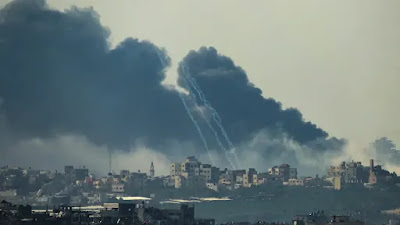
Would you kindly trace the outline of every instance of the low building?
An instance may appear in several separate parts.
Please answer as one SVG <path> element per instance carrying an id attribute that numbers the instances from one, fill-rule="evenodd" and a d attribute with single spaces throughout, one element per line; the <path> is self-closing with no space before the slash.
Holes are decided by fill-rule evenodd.
<path id="1" fill-rule="evenodd" d="M 288 180 L 288 186 L 304 186 L 304 180 L 302 179 L 298 179 L 292 178 Z"/>
<path id="2" fill-rule="evenodd" d="M 0 197 L 13 197 L 17 196 L 17 190 L 15 189 L 7 189 L 9 190 L 0 191 Z"/>
<path id="3" fill-rule="evenodd" d="M 349 216 L 331 216 L 331 218 L 325 215 L 323 211 L 317 211 L 317 212 L 309 214 L 310 215 L 300 215 L 295 217 L 292 224 L 295 225 L 363 225 L 365 224 L 361 221 L 355 220 L 351 220 Z"/>
<path id="4" fill-rule="evenodd" d="M 311 213 L 308 215 L 297 215 L 293 220 L 293 225 L 327 225 L 329 222 L 328 216 L 325 215 L 323 211 L 318 211 L 316 212 Z"/>
<path id="5" fill-rule="evenodd" d="M 105 198 L 106 197 L 104 193 L 92 193 L 94 194 L 89 194 L 87 197 L 87 201 L 88 205 L 97 205 L 104 202 Z"/>
<path id="6" fill-rule="evenodd" d="M 86 199 L 81 195 L 72 195 L 74 196 L 70 196 L 70 203 L 68 204 L 75 206 L 85 205 L 87 203 L 87 199 Z"/>
<path id="7" fill-rule="evenodd" d="M 151 208 L 145 208 L 145 207 L 136 209 L 138 222 L 149 224 L 183 224 L 181 225 L 188 224 L 195 224 L 194 213 L 194 207 L 190 207 L 187 205 L 181 205 L 180 209 L 160 209 L 149 207 Z"/>
<path id="8" fill-rule="evenodd" d="M 124 193 L 125 191 L 125 184 L 119 183 L 114 183 L 116 184 L 112 184 L 111 187 L 111 191 L 114 193 Z"/>
<path id="9" fill-rule="evenodd" d="M 356 220 L 351 220 L 349 216 L 332 216 L 330 222 L 329 221 L 328 225 L 364 225 L 364 222 Z"/>
<path id="10" fill-rule="evenodd" d="M 215 183 L 206 183 L 206 186 L 207 188 L 212 190 L 218 192 L 218 185 Z"/>

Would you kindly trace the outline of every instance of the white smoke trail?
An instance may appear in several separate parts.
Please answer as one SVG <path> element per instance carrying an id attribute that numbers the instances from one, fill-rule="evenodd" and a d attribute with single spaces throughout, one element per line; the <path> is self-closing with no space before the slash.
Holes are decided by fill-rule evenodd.
<path id="1" fill-rule="evenodd" d="M 191 77 L 187 70 L 185 65 L 183 63 L 182 66 L 182 70 L 184 79 L 186 80 L 197 93 L 199 97 L 202 102 L 212 113 L 212 118 L 219 128 L 228 145 L 229 149 L 229 151 L 224 148 L 223 145 L 221 146 L 225 151 L 227 158 L 231 165 L 234 170 L 238 164 L 240 168 L 240 164 L 238 158 L 235 152 L 235 148 L 228 136 L 222 124 L 222 120 L 217 112 L 210 104 L 207 99 L 206 99 L 204 94 L 194 78 Z M 215 131 L 216 136 L 217 140 L 219 140 L 218 136 Z M 231 157 L 233 157 L 234 162 L 233 163 Z M 212 127 L 211 125 L 210 128 Z"/>
<path id="2" fill-rule="evenodd" d="M 200 128 L 200 127 L 197 122 L 194 118 L 188 106 L 187 105 L 186 101 L 182 95 L 183 94 L 179 92 L 178 94 L 186 110 L 186 111 L 190 118 L 192 122 L 196 128 L 201 140 L 202 140 L 204 148 L 206 149 L 208 155 L 210 160 L 213 165 L 216 165 L 210 152 L 208 146 L 207 142 Z"/>
<path id="3" fill-rule="evenodd" d="M 178 94 L 184 106 L 187 113 L 195 127 L 198 133 L 201 140 L 210 160 L 213 165 L 216 165 L 211 154 L 206 140 L 200 127 L 197 122 L 197 121 L 193 116 L 189 108 L 185 99 L 182 95 L 182 93 L 178 91 Z M 159 59 L 164 69 L 166 66 L 166 64 L 160 53 L 158 49 L 156 49 L 156 52 Z"/>
<path id="4" fill-rule="evenodd" d="M 204 113 L 204 111 L 200 109 L 199 105 L 197 103 L 197 98 L 195 94 L 194 93 L 193 89 L 188 83 L 187 77 L 185 76 L 184 75 L 185 84 L 185 88 L 187 88 L 194 102 L 195 102 L 196 108 L 201 114 L 203 118 L 207 125 L 213 133 L 215 137 L 218 144 L 224 152 L 230 165 L 233 169 L 236 169 L 234 163 L 230 160 L 230 156 L 228 156 L 228 151 L 224 146 L 221 141 L 218 133 L 214 128 Z"/>

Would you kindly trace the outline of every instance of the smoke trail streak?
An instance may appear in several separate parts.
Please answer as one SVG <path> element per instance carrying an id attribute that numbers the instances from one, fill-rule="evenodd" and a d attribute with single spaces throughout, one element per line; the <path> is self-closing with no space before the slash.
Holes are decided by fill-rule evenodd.
<path id="1" fill-rule="evenodd" d="M 213 159 L 212 155 L 210 153 L 207 142 L 200 128 L 200 127 L 197 122 L 194 118 L 188 106 L 187 105 L 186 101 L 182 95 L 183 94 L 179 92 L 178 94 L 191 120 L 196 128 L 201 140 L 202 140 L 204 148 L 206 149 L 208 155 L 210 160 L 213 165 L 216 165 L 214 160 Z"/>
<path id="2" fill-rule="evenodd" d="M 212 131 L 213 132 L 217 142 L 219 146 L 223 149 L 227 159 L 232 169 L 236 169 L 235 163 L 232 160 L 230 155 L 230 151 L 226 149 L 219 138 L 219 134 L 218 133 L 210 123 L 204 114 L 205 113 L 201 110 L 199 110 L 201 113 L 208 126 Z M 217 122 L 213 114 L 213 118 L 217 125 L 218 125 L 218 120 Z M 193 98 L 196 99 L 197 99 L 193 93 L 192 94 Z M 196 87 L 193 87 L 196 91 L 197 93 Z M 191 92 L 193 92 L 192 89 Z M 201 99 L 203 98 L 201 97 L 200 97 Z M 196 100 L 195 100 L 196 102 L 198 101 Z"/>
<path id="3" fill-rule="evenodd" d="M 208 156 L 210 160 L 213 165 L 216 165 L 210 152 L 209 149 L 207 142 L 202 132 L 200 127 L 197 122 L 197 121 L 193 116 L 182 93 L 178 91 L 178 94 L 184 106 L 187 113 L 195 127 L 203 144 L 203 145 L 207 152 Z M 166 64 L 160 53 L 158 49 L 156 49 L 156 52 L 159 59 L 164 69 L 166 66 Z M 197 102 L 196 105 L 198 108 Z"/>
<path id="4" fill-rule="evenodd" d="M 221 123 L 222 123 L 222 121 L 219 115 L 216 111 L 209 103 L 205 97 L 197 83 L 192 77 L 188 76 L 187 75 L 187 79 L 195 89 L 200 97 L 200 98 L 205 106 L 210 110 L 212 111 L 212 113 L 214 120 L 220 128 L 221 130 L 222 135 L 224 136 L 227 142 L 230 149 L 234 148 L 234 147 L 227 134 Z M 185 74 L 187 74 L 186 71 Z"/>
<path id="5" fill-rule="evenodd" d="M 235 165 L 234 164 L 230 159 L 228 155 L 227 156 L 228 151 L 224 146 L 221 141 L 218 133 L 214 128 L 204 113 L 202 109 L 201 110 L 199 106 L 197 103 L 197 99 L 196 95 L 195 95 L 192 87 L 188 84 L 187 78 L 188 77 L 184 76 L 185 82 L 185 88 L 187 88 L 189 92 L 191 97 L 195 103 L 196 108 L 201 114 L 203 118 L 207 125 L 214 134 L 214 135 L 219 146 L 223 149 L 229 163 L 232 168 L 232 169 L 236 169 Z"/>
<path id="6" fill-rule="evenodd" d="M 198 85 L 194 78 L 193 78 L 189 76 L 187 78 L 192 85 L 198 93 L 199 96 L 203 103 L 208 109 L 212 111 L 213 118 L 216 123 L 220 129 L 221 132 L 227 143 L 230 150 L 228 153 L 232 155 L 238 166 L 239 165 L 240 165 L 238 158 L 235 152 L 235 148 L 231 141 L 230 140 L 223 126 L 222 125 L 222 120 L 219 115 L 217 111 L 212 107 L 205 97 L 204 93 L 202 93 L 201 89 Z M 187 74 L 186 70 L 185 73 L 186 74 Z"/>
<path id="7" fill-rule="evenodd" d="M 182 71 L 186 81 L 190 84 L 197 93 L 200 99 L 207 108 L 212 112 L 212 116 L 214 121 L 220 129 L 221 132 L 227 143 L 230 150 L 228 151 L 224 148 L 223 148 L 226 152 L 228 161 L 229 161 L 233 169 L 237 168 L 231 159 L 232 155 L 237 165 L 241 166 L 240 165 L 238 158 L 235 152 L 235 148 L 229 138 L 223 126 L 222 125 L 222 121 L 219 115 L 215 109 L 211 106 L 205 97 L 204 93 L 201 90 L 194 78 L 192 78 L 189 74 L 186 69 L 186 65 L 182 64 Z M 216 138 L 218 138 L 217 135 Z"/>

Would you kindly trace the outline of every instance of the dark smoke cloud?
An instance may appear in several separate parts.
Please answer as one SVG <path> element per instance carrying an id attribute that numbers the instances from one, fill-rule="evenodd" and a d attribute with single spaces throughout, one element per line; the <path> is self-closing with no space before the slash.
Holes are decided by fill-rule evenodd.
<path id="1" fill-rule="evenodd" d="M 108 44 L 109 31 L 100 24 L 98 16 L 93 10 L 73 8 L 63 12 L 50 9 L 43 0 L 16 0 L 0 10 L 0 116 L 6 125 L 7 133 L 17 139 L 39 138 L 50 138 L 62 134 L 71 135 L 82 135 L 95 144 L 107 145 L 113 148 L 129 149 L 137 139 L 146 146 L 166 151 L 163 147 L 172 143 L 192 143 L 202 149 L 200 140 L 175 90 L 165 88 L 161 83 L 165 77 L 165 68 L 161 60 L 169 64 L 170 60 L 163 50 L 149 42 L 135 39 L 126 39 L 112 50 Z M 204 48 L 190 52 L 183 61 L 197 80 L 207 97 L 223 118 L 223 124 L 235 144 L 239 145 L 247 142 L 262 130 L 280 137 L 283 133 L 290 139 L 319 151 L 341 149 L 344 141 L 333 138 L 328 139 L 328 134 L 314 124 L 304 121 L 300 112 L 295 109 L 282 110 L 281 104 L 272 99 L 264 99 L 260 90 L 250 83 L 246 74 L 240 67 L 235 66 L 232 60 L 218 54 L 214 48 Z M 208 130 L 207 138 L 213 138 Z M 273 153 L 265 150 L 265 154 Z"/>
<path id="2" fill-rule="evenodd" d="M 126 147 L 138 138 L 154 143 L 163 140 L 179 138 L 188 139 L 194 136 L 190 121 L 183 110 L 176 92 L 170 91 L 162 86 L 161 82 L 164 78 L 164 69 L 157 54 L 160 49 L 148 42 L 135 39 L 127 39 L 111 50 L 108 43 L 109 31 L 100 25 L 98 16 L 93 10 L 73 8 L 65 12 L 56 11 L 48 8 L 44 1 L 21 0 L 10 3 L 0 13 L 0 95 L 3 100 L 2 108 L 12 132 L 24 137 L 45 137 L 60 133 L 76 133 L 84 135 L 96 143 L 120 147 Z M 169 62 L 169 58 L 163 53 L 164 61 Z"/>
<path id="3" fill-rule="evenodd" d="M 275 134 L 278 138 L 283 133 L 301 144 L 308 145 L 314 149 L 323 150 L 342 149 L 344 142 L 335 138 L 328 139 L 328 133 L 319 128 L 314 124 L 304 121 L 302 114 L 295 108 L 283 109 L 280 103 L 271 98 L 265 99 L 262 95 L 262 91 L 249 81 L 248 77 L 243 69 L 235 65 L 230 58 L 220 55 L 214 47 L 207 48 L 203 47 L 198 51 L 191 51 L 184 59 L 181 63 L 179 83 L 182 87 L 187 87 L 182 72 L 182 65 L 187 68 L 191 76 L 195 78 L 210 102 L 223 119 L 223 124 L 230 132 L 232 139 L 237 144 L 244 140 L 248 140 L 258 132 L 264 129 L 268 130 L 269 134 Z"/>

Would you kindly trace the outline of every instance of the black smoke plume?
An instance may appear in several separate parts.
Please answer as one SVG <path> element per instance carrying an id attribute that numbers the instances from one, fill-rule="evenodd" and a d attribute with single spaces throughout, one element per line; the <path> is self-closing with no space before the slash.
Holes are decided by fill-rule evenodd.
<path id="1" fill-rule="evenodd" d="M 290 138 L 297 142 L 322 151 L 326 150 L 341 149 L 345 141 L 334 138 L 328 139 L 328 133 L 309 122 L 304 121 L 302 114 L 295 108 L 283 109 L 280 103 L 271 98 L 266 99 L 262 95 L 262 91 L 249 81 L 248 77 L 243 69 L 235 65 L 231 59 L 218 53 L 216 49 L 203 47 L 198 51 L 191 51 L 183 60 L 180 65 L 180 76 L 178 82 L 182 87 L 187 88 L 187 81 L 184 79 L 183 68 L 186 68 L 187 73 L 195 79 L 203 91 L 205 96 L 223 119 L 223 125 L 228 130 L 233 141 L 238 144 L 244 140 L 248 140 L 262 130 L 267 130 L 270 135 L 280 138 L 283 132 Z"/>
<path id="2" fill-rule="evenodd" d="M 92 142 L 123 148 L 128 146 L 136 139 L 140 138 L 147 142 L 154 144 L 170 139 L 191 139 L 194 135 L 192 126 L 182 107 L 176 92 L 167 90 L 160 82 L 166 77 L 157 53 L 160 49 L 148 42 L 135 39 L 127 39 L 111 50 L 108 43 L 109 31 L 100 25 L 98 16 L 93 10 L 73 8 L 65 12 L 49 9 L 44 1 L 20 0 L 11 3 L 0 11 L 0 95 L 3 100 L 2 109 L 7 119 L 9 128 L 14 133 L 23 137 L 45 137 L 61 133 L 76 133 L 87 136 Z M 164 61 L 169 62 L 169 58 L 163 53 Z"/>
<path id="3" fill-rule="evenodd" d="M 129 38 L 120 43 L 116 48 L 111 48 L 108 39 L 110 32 L 100 24 L 98 16 L 92 9 L 84 9 L 72 8 L 63 12 L 50 9 L 43 0 L 16 0 L 5 6 L 0 12 L 0 112 L 2 120 L 8 135 L 21 139 L 34 138 L 50 138 L 57 135 L 70 134 L 86 136 L 91 142 L 115 148 L 127 149 L 137 140 L 141 140 L 144 144 L 165 152 L 164 145 L 170 141 L 191 142 L 201 151 L 202 146 L 197 133 L 181 102 L 176 90 L 164 87 L 161 83 L 165 77 L 165 67 L 161 61 L 170 62 L 169 58 L 165 52 L 150 42 Z M 310 122 L 305 122 L 300 112 L 295 109 L 282 109 L 281 104 L 272 99 L 264 99 L 260 90 L 251 83 L 243 69 L 235 65 L 231 59 L 221 55 L 213 48 L 202 48 L 198 51 L 192 51 L 183 60 L 211 103 L 221 115 L 225 127 L 234 144 L 238 145 L 247 141 L 259 131 L 266 130 L 277 137 L 283 133 L 293 140 L 303 145 L 311 146 L 316 151 L 341 148 L 344 142 L 333 138 L 329 139 L 327 133 Z M 212 138 L 208 131 L 207 138 Z"/>

